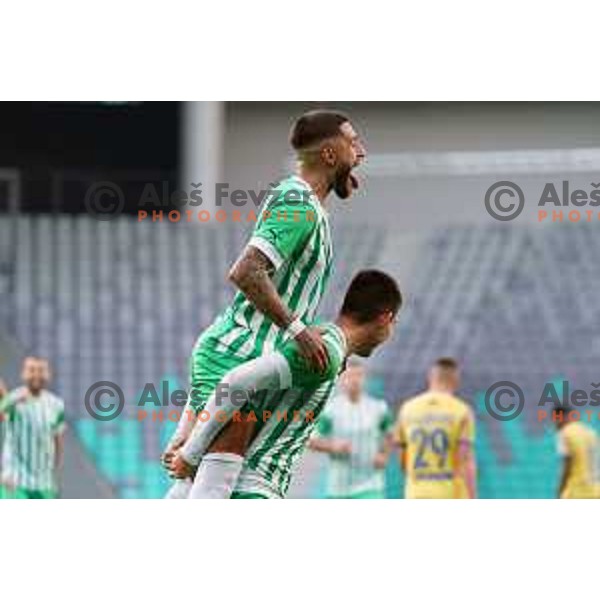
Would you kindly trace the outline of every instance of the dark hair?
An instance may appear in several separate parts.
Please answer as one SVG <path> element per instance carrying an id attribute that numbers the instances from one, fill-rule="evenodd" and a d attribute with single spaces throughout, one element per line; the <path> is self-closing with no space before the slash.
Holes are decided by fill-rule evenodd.
<path id="1" fill-rule="evenodd" d="M 314 110 L 306 113 L 297 119 L 292 127 L 290 134 L 290 142 L 293 148 L 298 151 L 310 147 L 327 139 L 340 134 L 340 129 L 341 125 L 349 121 L 348 117 L 341 113 L 327 110 Z"/>
<path id="2" fill-rule="evenodd" d="M 447 370 L 457 370 L 459 367 L 458 362 L 454 358 L 450 357 L 442 357 L 437 359 L 433 366 L 438 367 Z"/>
<path id="3" fill-rule="evenodd" d="M 350 317 L 359 323 L 365 323 L 373 320 L 387 311 L 397 314 L 402 304 L 402 296 L 397 283 L 392 277 L 378 270 L 365 270 L 359 272 L 353 279 L 346 293 L 341 310 L 341 315 Z"/>
<path id="4" fill-rule="evenodd" d="M 574 410 L 571 406 L 557 402 L 553 405 L 552 409 L 552 413 L 567 415 Z"/>

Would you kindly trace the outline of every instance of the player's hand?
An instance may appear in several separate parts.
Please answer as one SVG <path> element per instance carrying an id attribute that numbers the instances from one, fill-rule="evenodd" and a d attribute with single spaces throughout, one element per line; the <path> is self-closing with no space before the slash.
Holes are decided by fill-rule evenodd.
<path id="1" fill-rule="evenodd" d="M 340 458 L 349 456 L 352 451 L 352 446 L 350 442 L 345 440 L 333 440 L 331 443 L 331 451 L 333 455 Z"/>
<path id="2" fill-rule="evenodd" d="M 321 329 L 313 327 L 308 327 L 295 337 L 297 344 L 302 355 L 311 367 L 318 373 L 324 373 L 327 367 L 329 361 L 328 352 L 321 336 Z"/>
<path id="3" fill-rule="evenodd" d="M 14 493 L 16 489 L 16 485 L 15 481 L 11 478 L 6 477 L 4 478 L 0 478 L 0 486 L 5 487 L 6 491 L 12 494 Z"/>
<path id="4" fill-rule="evenodd" d="M 183 438 L 175 438 L 169 442 L 169 443 L 161 456 L 161 461 L 164 466 L 169 470 L 173 458 L 175 454 L 183 444 L 187 441 Z"/>
<path id="5" fill-rule="evenodd" d="M 175 452 L 170 462 L 170 472 L 173 477 L 177 479 L 186 479 L 191 478 L 195 475 L 196 467 L 191 465 L 185 461 L 179 452 Z"/>
<path id="6" fill-rule="evenodd" d="M 378 452 L 375 456 L 373 462 L 373 464 L 374 468 L 379 469 L 383 469 L 385 468 L 387 464 L 388 458 L 387 454 L 384 452 Z"/>

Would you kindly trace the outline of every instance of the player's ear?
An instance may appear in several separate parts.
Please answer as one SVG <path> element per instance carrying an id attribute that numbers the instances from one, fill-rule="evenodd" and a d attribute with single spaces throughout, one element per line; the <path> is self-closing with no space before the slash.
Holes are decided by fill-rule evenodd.
<path id="1" fill-rule="evenodd" d="M 337 153 L 332 143 L 327 143 L 322 146 L 320 153 L 321 157 L 324 164 L 330 167 L 336 166 L 337 158 Z"/>
<path id="2" fill-rule="evenodd" d="M 396 315 L 393 311 L 389 310 L 380 314 L 377 318 L 379 324 L 383 325 L 387 325 L 391 323 L 396 319 Z"/>

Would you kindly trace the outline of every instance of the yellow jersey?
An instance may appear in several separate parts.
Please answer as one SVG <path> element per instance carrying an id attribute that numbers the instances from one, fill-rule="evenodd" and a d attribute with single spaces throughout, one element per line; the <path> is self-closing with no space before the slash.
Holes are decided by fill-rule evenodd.
<path id="1" fill-rule="evenodd" d="M 461 442 L 473 443 L 475 438 L 475 424 L 473 412 L 466 402 L 450 394 L 435 392 L 427 392 L 405 402 L 401 408 L 396 430 L 396 441 L 405 449 L 406 463 L 406 481 L 405 494 L 406 498 L 468 498 L 467 487 L 463 476 L 458 471 L 458 455 Z"/>
<path id="2" fill-rule="evenodd" d="M 590 498 L 600 498 L 599 466 L 600 454 L 600 441 L 595 431 L 581 422 L 573 421 L 559 430 L 559 453 L 571 459 L 571 467 L 561 497 L 567 499 Z"/>

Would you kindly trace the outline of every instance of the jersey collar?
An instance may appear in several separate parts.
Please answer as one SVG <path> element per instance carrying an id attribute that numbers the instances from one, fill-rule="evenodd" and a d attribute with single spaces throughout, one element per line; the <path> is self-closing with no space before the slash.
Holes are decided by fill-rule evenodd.
<path id="1" fill-rule="evenodd" d="M 339 339 L 341 343 L 343 349 L 344 365 L 347 359 L 348 345 L 346 337 L 343 331 L 339 326 L 334 323 L 331 324 Z"/>

